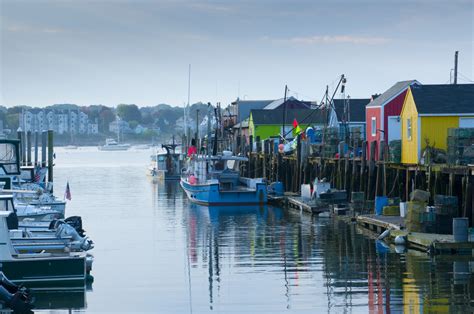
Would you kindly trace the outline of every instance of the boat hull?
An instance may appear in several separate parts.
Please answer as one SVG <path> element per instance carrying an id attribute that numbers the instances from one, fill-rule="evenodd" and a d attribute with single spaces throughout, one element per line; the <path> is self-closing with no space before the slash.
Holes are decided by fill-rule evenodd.
<path id="1" fill-rule="evenodd" d="M 194 203 L 204 205 L 212 206 L 245 205 L 261 205 L 267 203 L 267 191 L 265 183 L 257 183 L 255 189 L 224 191 L 220 190 L 219 184 L 215 183 L 211 184 L 193 185 L 181 178 L 180 184 L 187 195 L 188 199 Z"/>
<path id="2" fill-rule="evenodd" d="M 125 151 L 129 150 L 130 147 L 129 146 L 113 147 L 108 147 L 100 146 L 97 148 L 101 151 Z"/>
<path id="3" fill-rule="evenodd" d="M 54 258 L 30 258 L 9 260 L 1 261 L 1 265 L 0 270 L 12 281 L 17 284 L 24 284 L 27 288 L 46 289 L 54 289 L 75 288 L 84 287 L 86 278 L 86 260 L 85 256 L 80 256 L 76 257 Z"/>

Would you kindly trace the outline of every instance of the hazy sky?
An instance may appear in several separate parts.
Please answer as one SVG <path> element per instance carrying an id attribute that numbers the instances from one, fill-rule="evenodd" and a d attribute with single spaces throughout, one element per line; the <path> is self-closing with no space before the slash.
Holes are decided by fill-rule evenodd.
<path id="1" fill-rule="evenodd" d="M 132 103 L 143 106 L 165 103 L 182 106 L 187 100 L 188 64 L 192 64 L 191 83 L 191 102 L 204 101 L 228 103 L 238 97 L 249 99 L 271 99 L 283 97 L 284 85 L 288 84 L 291 95 L 307 100 L 320 100 L 327 84 L 334 85 L 342 72 L 347 76 L 347 93 L 352 97 L 368 97 L 375 92 L 382 92 L 399 80 L 416 79 L 423 83 L 449 83 L 455 49 L 460 51 L 459 82 L 474 80 L 473 58 L 474 48 L 473 24 L 474 16 L 473 1 L 435 1 L 315 1 L 254 1 L 67 1 L 20 1 L 0 0 L 0 55 L 0 104 L 8 106 L 25 104 L 42 106 L 56 103 L 101 104 L 114 106 L 120 103 Z"/>

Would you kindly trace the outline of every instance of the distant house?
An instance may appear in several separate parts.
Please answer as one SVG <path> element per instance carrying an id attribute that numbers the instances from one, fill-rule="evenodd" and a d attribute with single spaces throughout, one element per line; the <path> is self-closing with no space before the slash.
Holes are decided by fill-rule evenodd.
<path id="1" fill-rule="evenodd" d="M 147 128 L 142 126 L 142 124 L 141 126 L 140 124 L 136 126 L 134 130 L 134 133 L 137 134 L 141 134 L 147 130 Z"/>
<path id="2" fill-rule="evenodd" d="M 284 98 L 278 99 L 273 101 L 264 107 L 263 109 L 268 110 L 285 109 L 311 109 L 311 107 L 312 103 L 308 101 L 300 101 L 293 97 L 288 97 L 285 102 Z"/>
<path id="3" fill-rule="evenodd" d="M 407 90 L 411 86 L 421 84 L 415 80 L 399 81 L 389 89 L 379 96 L 371 101 L 366 107 L 366 125 L 367 155 L 370 159 L 370 146 L 372 142 L 375 142 L 375 160 L 378 159 L 379 154 L 380 140 L 385 140 L 387 144 L 393 140 L 401 139 L 401 132 L 400 115 Z"/>
<path id="4" fill-rule="evenodd" d="M 272 100 L 242 100 L 238 99 L 232 103 L 229 107 L 229 114 L 227 120 L 223 122 L 230 127 L 236 124 L 241 122 L 249 117 L 251 110 L 256 109 L 261 109 L 274 101 Z"/>
<path id="5" fill-rule="evenodd" d="M 405 98 L 400 118 L 402 128 L 402 163 L 409 164 L 418 164 L 420 160 L 422 151 L 428 144 L 439 149 L 447 149 L 447 144 L 448 128 L 469 127 L 474 127 L 474 84 L 461 84 L 459 85 L 413 85 L 409 88 Z"/>
<path id="6" fill-rule="evenodd" d="M 249 118 L 246 119 L 236 124 L 232 127 L 234 132 L 233 131 L 234 136 L 234 140 L 236 140 L 236 136 L 240 135 L 241 136 L 243 137 L 245 143 L 248 143 L 249 129 Z"/>
<path id="7" fill-rule="evenodd" d="M 116 133 L 133 133 L 133 131 L 130 127 L 128 122 L 121 120 L 114 120 L 116 121 L 112 121 L 109 125 L 109 132 Z"/>
<path id="8" fill-rule="evenodd" d="M 340 137 L 342 140 L 345 136 L 346 130 L 346 124 L 348 132 L 353 132 L 356 128 L 361 132 L 361 136 L 364 140 L 365 136 L 366 126 L 366 117 L 365 112 L 367 104 L 369 103 L 371 99 L 356 99 L 349 98 L 345 99 L 334 99 L 333 102 L 336 116 L 340 129 Z"/>
<path id="9" fill-rule="evenodd" d="M 299 124 L 300 128 L 304 129 L 310 126 L 318 126 L 323 127 L 326 121 L 326 117 L 322 111 L 318 109 L 290 109 L 286 110 L 286 116 L 284 110 L 269 110 L 261 109 L 259 110 L 252 110 L 250 114 L 249 123 L 249 135 L 252 135 L 255 139 L 258 135 L 261 140 L 267 139 L 273 137 L 280 137 L 283 131 L 287 138 L 292 138 L 293 121 L 296 119 Z M 283 125 L 284 115 L 285 115 L 285 121 Z"/>

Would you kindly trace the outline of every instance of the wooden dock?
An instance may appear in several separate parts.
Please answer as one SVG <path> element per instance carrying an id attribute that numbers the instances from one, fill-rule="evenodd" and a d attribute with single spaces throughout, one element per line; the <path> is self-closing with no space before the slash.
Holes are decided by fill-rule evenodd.
<path id="1" fill-rule="evenodd" d="M 403 217 L 393 216 L 360 215 L 356 219 L 359 226 L 374 233 L 379 235 L 386 230 L 390 230 L 390 236 L 387 238 L 389 242 L 393 243 L 396 236 L 402 236 L 406 238 L 407 243 L 407 247 L 429 253 L 430 255 L 447 254 L 465 254 L 472 255 L 472 250 L 474 250 L 474 242 L 454 242 L 454 239 L 452 235 L 415 232 L 407 232 L 404 228 Z"/>
<path id="2" fill-rule="evenodd" d="M 288 206 L 288 207 L 302 211 L 309 212 L 309 213 L 318 214 L 329 211 L 329 207 L 327 205 L 323 206 L 317 204 L 314 200 L 310 201 L 308 201 L 299 196 L 291 196 L 287 198 Z"/>

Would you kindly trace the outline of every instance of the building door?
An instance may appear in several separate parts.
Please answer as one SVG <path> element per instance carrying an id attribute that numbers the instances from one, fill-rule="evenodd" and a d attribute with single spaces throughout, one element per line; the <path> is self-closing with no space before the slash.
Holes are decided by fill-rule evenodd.
<path id="1" fill-rule="evenodd" d="M 474 118 L 460 118 L 459 125 L 460 128 L 474 128 Z"/>
<path id="2" fill-rule="evenodd" d="M 388 133 L 388 143 L 393 140 L 400 140 L 401 138 L 401 120 L 399 116 L 388 116 L 388 129 L 387 127 Z"/>

